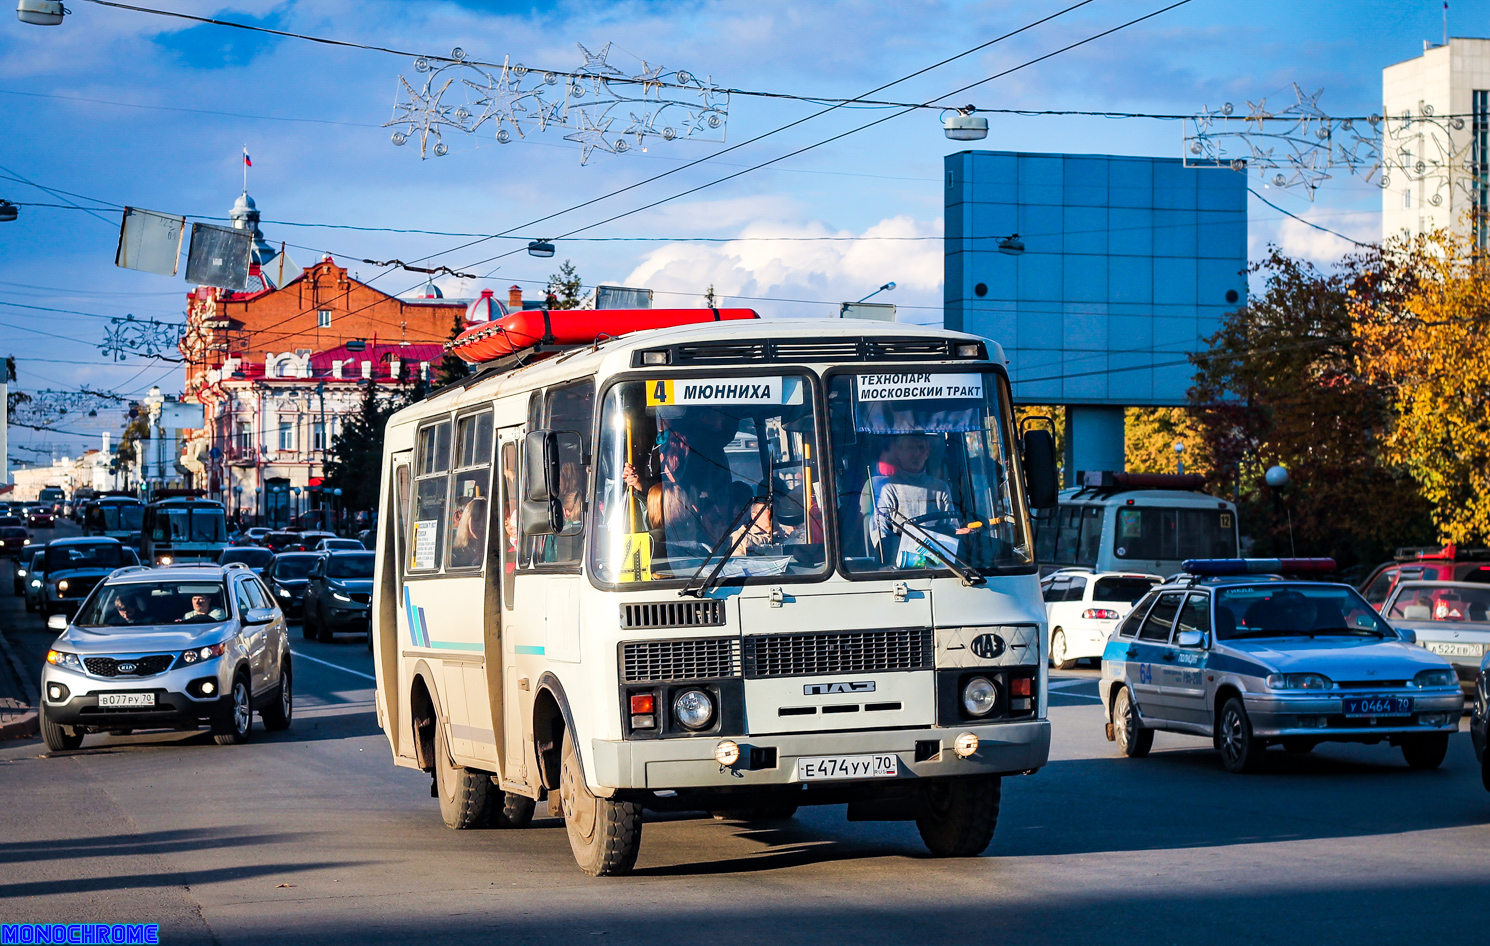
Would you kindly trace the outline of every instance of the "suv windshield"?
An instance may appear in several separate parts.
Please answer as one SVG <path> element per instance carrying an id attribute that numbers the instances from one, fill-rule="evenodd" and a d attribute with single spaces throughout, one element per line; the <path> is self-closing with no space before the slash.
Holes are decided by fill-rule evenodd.
<path id="1" fill-rule="evenodd" d="M 100 627 L 128 627 L 184 623 L 208 623 L 227 619 L 223 585 L 218 581 L 186 581 L 134 582 L 109 584 L 100 587 L 84 606 L 73 623 L 79 626 Z"/>
<path id="2" fill-rule="evenodd" d="M 610 387 L 603 403 L 598 459 L 592 568 L 601 583 L 625 583 L 688 578 L 700 569 L 715 548 L 709 571 L 733 547 L 718 575 L 723 579 L 822 574 L 827 568 L 822 515 L 822 489 L 811 380 L 803 374 L 769 376 L 694 377 L 624 381 Z"/>
<path id="3" fill-rule="evenodd" d="M 1440 584 L 1405 584 L 1386 616 L 1390 619 L 1408 621 L 1490 624 L 1490 587 L 1466 588 Z"/>
<path id="4" fill-rule="evenodd" d="M 115 541 L 85 544 L 53 545 L 47 547 L 44 571 L 49 573 L 70 569 L 97 568 L 117 568 L 125 565 L 121 546 Z"/>
<path id="5" fill-rule="evenodd" d="M 1217 591 L 1214 623 L 1217 640 L 1282 636 L 1372 636 L 1392 638 L 1398 636 L 1353 588 L 1340 586 L 1300 585 L 1271 583 L 1253 586 L 1224 587 Z"/>
<path id="6" fill-rule="evenodd" d="M 978 570 L 1033 564 L 1028 514 L 1009 448 L 1014 436 L 1006 383 L 993 371 L 946 373 L 844 373 L 831 378 L 828 395 L 838 523 L 845 571 L 856 573 L 947 570 L 942 560 L 925 547 L 929 541 Z"/>
<path id="7" fill-rule="evenodd" d="M 374 565 L 374 555 L 370 553 L 332 554 L 328 559 L 326 573 L 328 577 L 344 579 L 369 579 L 373 577 Z"/>
<path id="8" fill-rule="evenodd" d="M 284 580 L 295 580 L 307 578 L 311 570 L 319 559 L 316 555 L 305 554 L 280 556 L 276 559 L 274 566 L 274 578 Z"/>

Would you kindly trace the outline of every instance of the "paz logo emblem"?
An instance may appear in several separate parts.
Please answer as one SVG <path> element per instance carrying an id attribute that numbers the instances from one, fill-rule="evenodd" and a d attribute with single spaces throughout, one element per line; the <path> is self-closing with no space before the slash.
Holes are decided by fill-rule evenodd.
<path id="1" fill-rule="evenodd" d="M 985 633 L 975 637 L 971 643 L 970 648 L 977 658 L 986 659 L 995 658 L 1003 654 L 1006 648 L 1004 640 L 996 634 Z"/>
<path id="2" fill-rule="evenodd" d="M 123 673 L 134 673 L 136 669 L 136 664 L 129 662 L 119 663 L 117 667 L 118 672 Z"/>
<path id="3" fill-rule="evenodd" d="M 842 694 L 865 692 L 874 692 L 876 687 L 875 681 L 856 681 L 854 682 L 841 682 L 804 685 L 803 690 L 804 695 L 819 695 Z"/>

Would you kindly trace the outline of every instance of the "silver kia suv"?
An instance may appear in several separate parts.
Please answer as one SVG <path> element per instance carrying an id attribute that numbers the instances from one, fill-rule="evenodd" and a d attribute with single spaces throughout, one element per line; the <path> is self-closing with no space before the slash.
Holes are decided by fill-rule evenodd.
<path id="1" fill-rule="evenodd" d="M 61 614 L 51 616 L 47 626 L 63 632 L 51 646 L 42 675 L 41 729 L 49 750 L 78 749 L 85 734 L 156 728 L 193 729 L 206 722 L 219 745 L 240 744 L 249 738 L 253 711 L 258 711 L 266 730 L 284 730 L 292 720 L 292 665 L 284 617 L 252 570 L 239 562 L 227 565 L 186 565 L 161 568 L 131 567 L 118 569 L 96 586 L 70 622 Z"/>

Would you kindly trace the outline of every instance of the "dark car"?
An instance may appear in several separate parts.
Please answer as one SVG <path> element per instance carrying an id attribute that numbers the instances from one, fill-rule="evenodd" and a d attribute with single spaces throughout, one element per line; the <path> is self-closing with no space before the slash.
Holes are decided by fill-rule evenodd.
<path id="1" fill-rule="evenodd" d="M 117 569 L 140 563 L 133 551 L 113 538 L 94 536 L 61 539 L 48 544 L 42 564 L 42 585 L 38 593 L 41 613 L 46 616 L 59 612 L 70 613 L 79 607 L 97 585 Z"/>
<path id="2" fill-rule="evenodd" d="M 30 546 L 15 558 L 13 572 L 13 579 L 14 595 L 19 596 L 26 594 L 26 586 L 30 578 L 33 567 L 33 559 L 43 552 L 45 546 Z M 28 596 L 27 605 L 27 611 L 33 610 Z"/>
<path id="3" fill-rule="evenodd" d="M 297 532 L 287 531 L 279 531 L 266 534 L 261 541 L 262 546 L 276 553 L 306 551 L 301 534 Z"/>
<path id="4" fill-rule="evenodd" d="M 237 562 L 245 564 L 257 574 L 262 574 L 264 570 L 274 558 L 274 553 L 268 549 L 252 546 L 236 546 L 224 549 L 218 556 L 218 564 L 225 565 Z"/>
<path id="5" fill-rule="evenodd" d="M 333 551 L 323 554 L 322 561 L 311 573 L 304 595 L 302 629 L 305 637 L 330 642 L 335 631 L 352 631 L 370 634 L 370 607 L 375 553 L 364 551 Z"/>
<path id="6" fill-rule="evenodd" d="M 1482 783 L 1488 792 L 1490 790 L 1490 753 L 1486 753 L 1487 730 L 1490 726 L 1490 653 L 1481 660 L 1473 699 L 1470 726 L 1472 744 L 1477 758 L 1480 762 Z"/>
<path id="7" fill-rule="evenodd" d="M 31 543 L 31 533 L 22 525 L 0 525 L 0 556 L 16 557 Z"/>
<path id="8" fill-rule="evenodd" d="M 299 552 L 279 554 L 266 566 L 261 576 L 269 588 L 275 602 L 285 614 L 298 617 L 302 613 L 303 597 L 310 575 L 321 559 L 321 555 Z"/>

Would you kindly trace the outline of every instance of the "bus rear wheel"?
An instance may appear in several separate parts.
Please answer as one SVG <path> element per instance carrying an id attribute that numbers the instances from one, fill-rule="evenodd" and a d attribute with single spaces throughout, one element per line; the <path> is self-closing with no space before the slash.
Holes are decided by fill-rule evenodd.
<path id="1" fill-rule="evenodd" d="M 590 876 L 611 876 L 628 874 L 634 866 L 639 850 L 642 826 L 641 808 L 637 804 L 594 795 L 588 789 L 581 770 L 571 732 L 566 727 L 562 741 L 559 793 L 568 836 L 578 866 Z"/>
<path id="2" fill-rule="evenodd" d="M 1001 802 L 1001 776 L 994 775 L 957 778 L 930 782 L 923 789 L 921 808 L 916 820 L 918 832 L 934 857 L 976 857 L 990 845 L 997 823 Z"/>

